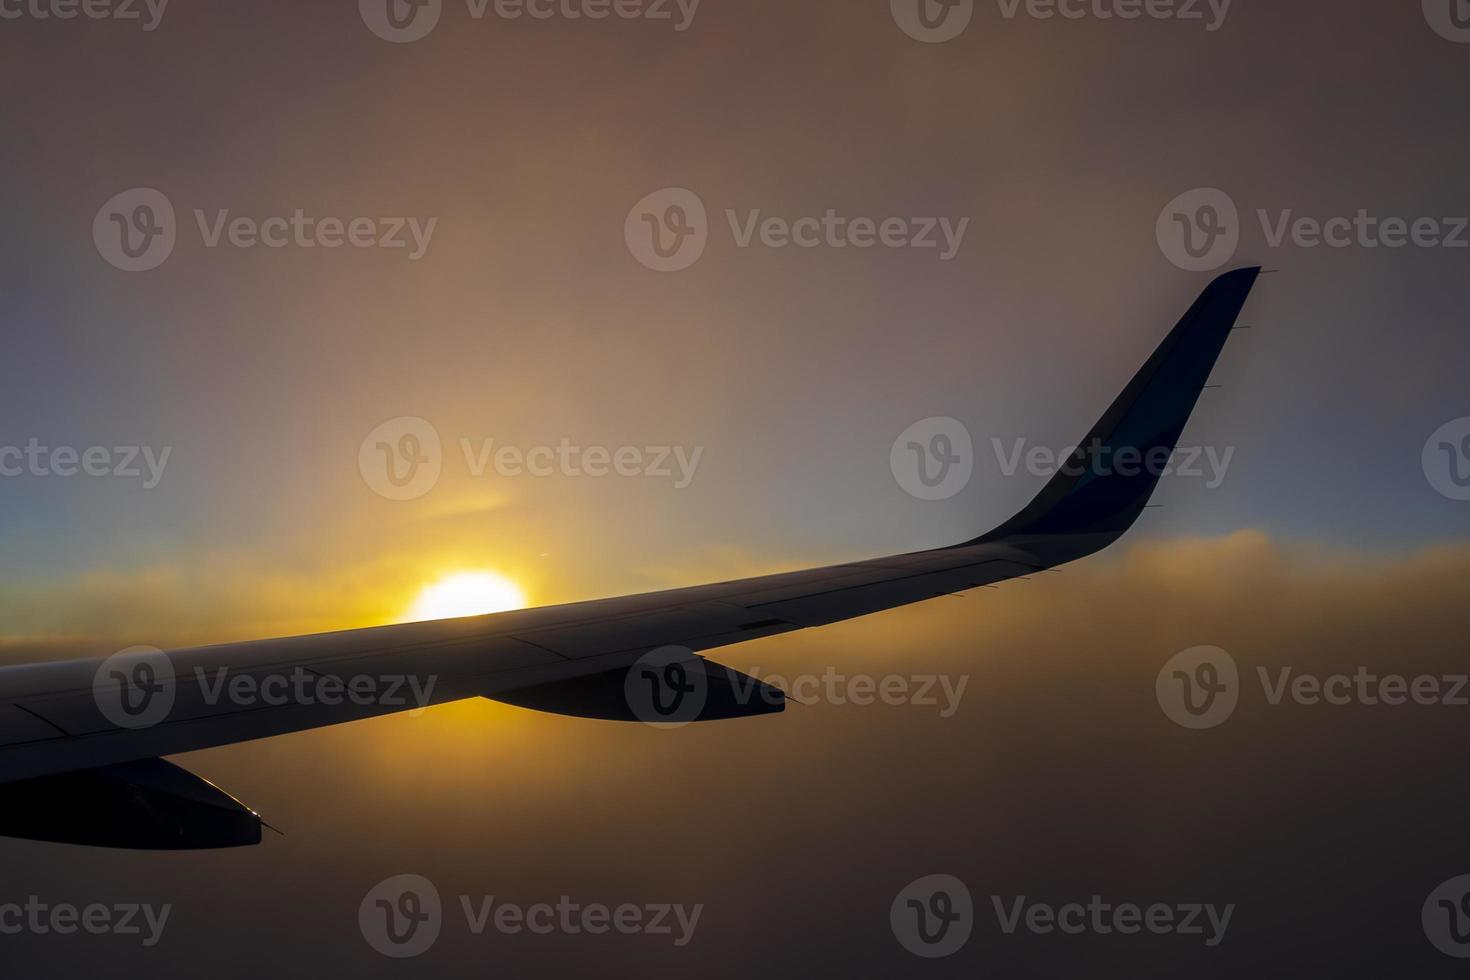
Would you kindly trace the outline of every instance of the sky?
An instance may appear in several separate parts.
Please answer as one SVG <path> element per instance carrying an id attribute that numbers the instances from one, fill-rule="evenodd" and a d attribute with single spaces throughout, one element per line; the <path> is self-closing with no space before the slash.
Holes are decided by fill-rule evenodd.
<path id="1" fill-rule="evenodd" d="M 1 938 L 29 965 L 116 954 L 125 976 L 182 976 L 242 927 L 294 956 L 302 974 L 343 963 L 368 976 L 396 972 L 357 935 L 355 905 L 370 884 L 404 870 L 439 878 L 442 892 L 708 901 L 707 941 L 673 952 L 636 937 L 545 943 L 449 937 L 420 964 L 447 977 L 471 962 L 538 970 L 624 956 L 651 976 L 834 962 L 857 974 L 919 966 L 891 941 L 883 908 L 902 882 L 939 869 L 1006 888 L 1057 889 L 1097 882 L 1150 894 L 1266 895 L 1250 943 L 1197 969 L 1241 969 L 1290 943 L 1283 898 L 1185 848 L 1167 787 L 1211 806 L 1197 833 L 1266 848 L 1272 831 L 1242 798 L 1294 796 L 1318 770 L 1268 750 L 1278 737 L 1381 781 L 1371 796 L 1401 840 L 1419 811 L 1383 799 L 1455 792 L 1388 753 L 1438 751 L 1455 720 L 1421 712 L 1364 744 L 1357 708 L 1334 715 L 1259 709 L 1202 751 L 1217 777 L 1179 775 L 1192 744 L 1129 686 L 1181 649 L 1211 643 L 1252 664 L 1453 663 L 1470 509 L 1452 479 L 1470 465 L 1466 400 L 1470 131 L 1457 97 L 1470 77 L 1470 42 L 1435 0 L 1162 5 L 1177 16 L 1100 17 L 1118 5 L 960 3 L 940 41 L 903 1 L 647 4 L 642 17 L 573 18 L 596 0 L 535 7 L 442 1 L 399 32 L 378 3 L 132 5 L 127 16 L 56 18 L 48 0 L 0 0 L 0 165 L 8 179 L 0 280 L 8 370 L 0 394 L 0 470 L 30 444 L 48 452 L 0 476 L 0 664 L 400 622 L 424 587 L 460 570 L 504 575 L 537 606 L 947 545 L 999 525 L 1046 481 L 1017 451 L 1063 451 L 1081 437 L 1213 275 L 1244 264 L 1267 267 L 1186 433 L 1205 472 L 1165 478 L 1152 509 L 1117 549 L 1057 578 L 739 649 L 766 670 L 971 671 L 967 710 L 939 723 L 919 709 L 822 705 L 673 738 L 475 703 L 201 754 L 189 762 L 289 830 L 249 853 L 144 858 L 17 843 L 0 848 L 6 892 L 174 901 L 179 919 L 162 950 L 131 950 L 118 939 Z M 971 438 L 970 477 L 940 501 L 912 492 L 892 452 L 901 433 L 929 418 L 950 418 Z M 1369 901 L 1385 944 L 1311 947 L 1303 963 L 1351 963 L 1403 944 L 1390 892 L 1414 893 L 1448 833 L 1424 832 Z M 1046 974 L 1082 947 L 987 940 L 936 969 Z M 1365 834 L 1371 806 L 1336 784 L 1282 812 L 1275 826 L 1315 827 L 1343 804 Z M 432 444 L 430 486 L 396 486 L 379 453 Z M 1268 874 L 1298 886 L 1334 862 L 1326 836 L 1295 862 L 1276 850 Z M 565 446 L 585 452 L 541 477 L 495 459 Z M 630 475 L 590 476 L 586 448 L 630 449 Z M 107 475 L 58 475 L 57 446 L 93 457 Z M 780 227 L 832 213 L 811 248 L 787 243 Z M 1207 256 L 1190 256 L 1178 229 L 1203 234 L 1209 217 L 1224 223 Z M 166 209 L 174 215 L 139 260 L 121 249 Z M 853 242 L 892 218 L 896 245 Z M 1318 932 L 1349 899 L 1332 895 L 1310 921 Z M 678 245 L 671 260 L 653 250 L 647 220 Z M 244 977 L 265 965 L 257 948 L 225 970 Z M 1334 248 L 1300 218 L 1345 231 Z M 656 773 L 687 774 L 692 784 L 649 786 Z M 1421 231 L 1392 247 L 1391 220 Z"/>

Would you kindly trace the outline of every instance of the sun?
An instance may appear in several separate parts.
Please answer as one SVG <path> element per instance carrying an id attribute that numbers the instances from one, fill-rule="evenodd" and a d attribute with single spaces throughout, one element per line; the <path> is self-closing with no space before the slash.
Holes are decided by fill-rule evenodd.
<path id="1" fill-rule="evenodd" d="M 486 572 L 466 572 L 449 575 L 423 588 L 407 615 L 410 621 L 419 621 L 473 616 L 521 608 L 526 604 L 525 595 L 513 582 L 497 574 Z"/>

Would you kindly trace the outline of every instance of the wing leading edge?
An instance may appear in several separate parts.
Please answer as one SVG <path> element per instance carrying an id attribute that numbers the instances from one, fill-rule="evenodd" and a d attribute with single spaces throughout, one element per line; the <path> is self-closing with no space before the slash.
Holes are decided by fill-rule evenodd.
<path id="1" fill-rule="evenodd" d="M 207 784 L 190 790 L 178 775 L 148 762 L 159 757 L 473 697 L 485 697 L 556 713 L 605 719 L 703 721 L 780 711 L 782 693 L 704 660 L 697 652 L 856 617 L 1021 576 L 1090 555 L 1120 538 L 1144 509 L 1177 442 L 1260 271 L 1253 267 L 1225 274 L 1210 284 L 1092 429 L 1069 462 L 1024 509 L 989 533 L 946 548 L 714 584 L 460 619 L 0 669 L 0 780 L 7 800 L 72 801 L 94 784 L 178 801 L 165 827 L 119 835 L 44 836 L 32 820 L 0 819 L 0 833 L 84 843 L 155 847 L 176 832 L 179 847 L 231 846 L 259 839 L 240 826 L 259 817 Z M 688 717 L 665 718 L 665 693 L 697 688 L 699 705 Z M 177 815 L 218 812 L 218 841 Z"/>

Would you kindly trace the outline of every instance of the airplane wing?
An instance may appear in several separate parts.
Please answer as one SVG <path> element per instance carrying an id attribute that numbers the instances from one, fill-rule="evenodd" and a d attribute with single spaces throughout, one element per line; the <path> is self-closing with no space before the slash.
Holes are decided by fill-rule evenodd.
<path id="1" fill-rule="evenodd" d="M 1121 537 L 1146 506 L 1260 270 L 1251 267 L 1225 274 L 1210 284 L 1034 500 L 994 531 L 950 547 L 708 585 L 473 617 L 170 651 L 136 650 L 97 659 L 0 668 L 0 835 L 104 846 L 161 849 L 235 846 L 260 842 L 260 816 L 213 786 L 161 757 L 477 696 L 570 716 L 676 724 L 759 715 L 782 710 L 783 692 L 705 660 L 699 653 L 761 637 L 837 622 L 1034 573 L 1092 554 Z"/>

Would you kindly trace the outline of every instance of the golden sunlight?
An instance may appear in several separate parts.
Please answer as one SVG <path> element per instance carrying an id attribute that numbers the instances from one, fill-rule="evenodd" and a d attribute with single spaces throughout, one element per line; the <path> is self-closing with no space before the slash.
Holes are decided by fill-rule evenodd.
<path id="1" fill-rule="evenodd" d="M 425 587 L 415 601 L 408 614 L 409 621 L 416 621 L 473 616 L 521 608 L 527 603 L 520 588 L 502 576 L 487 572 L 466 572 L 451 575 Z"/>

